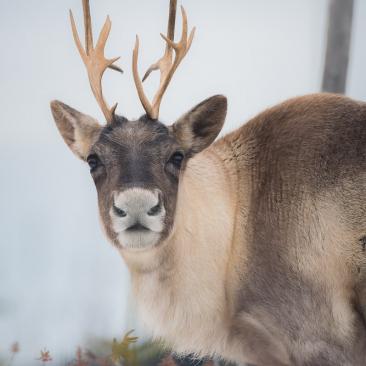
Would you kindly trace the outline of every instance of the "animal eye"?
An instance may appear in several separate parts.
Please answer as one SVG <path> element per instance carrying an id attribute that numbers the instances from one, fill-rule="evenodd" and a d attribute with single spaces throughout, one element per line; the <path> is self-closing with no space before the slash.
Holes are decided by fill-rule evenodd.
<path id="1" fill-rule="evenodd" d="M 90 172 L 96 171 L 95 170 L 99 165 L 99 161 L 100 163 L 98 156 L 96 154 L 92 154 L 87 157 L 87 163 L 88 163 L 90 168 Z"/>
<path id="2" fill-rule="evenodd" d="M 179 169 L 180 168 L 182 163 L 184 159 L 184 154 L 181 152 L 177 151 L 171 156 L 168 162 L 169 163 L 173 164 L 175 167 Z"/>

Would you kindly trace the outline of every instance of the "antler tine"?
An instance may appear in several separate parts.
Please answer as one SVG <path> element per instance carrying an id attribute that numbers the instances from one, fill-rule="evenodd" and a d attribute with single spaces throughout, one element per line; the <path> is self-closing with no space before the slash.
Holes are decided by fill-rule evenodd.
<path id="1" fill-rule="evenodd" d="M 170 0 L 169 15 L 168 26 L 167 31 L 167 35 L 169 39 L 174 41 L 175 22 L 176 18 L 176 10 L 177 0 Z M 172 54 L 172 49 L 171 47 L 167 42 L 165 52 L 163 58 L 158 60 L 157 62 L 152 64 L 147 70 L 145 74 L 142 79 L 143 83 L 148 77 L 152 71 L 160 69 L 159 68 L 159 61 L 163 62 L 166 60 L 162 61 L 160 60 L 164 59 L 164 57 L 171 62 Z M 163 78 L 163 74 L 161 74 L 161 79 Z"/>
<path id="2" fill-rule="evenodd" d="M 135 46 L 133 52 L 133 57 L 132 68 L 134 81 L 136 86 L 139 98 L 147 114 L 153 118 L 153 111 L 152 106 L 145 94 L 143 89 L 142 82 L 139 76 L 137 66 L 138 61 L 139 43 L 139 38 L 136 34 L 136 37 Z"/>
<path id="3" fill-rule="evenodd" d="M 89 0 L 82 0 L 83 7 L 85 34 L 85 50 L 80 41 L 72 11 L 70 9 L 70 18 L 73 36 L 80 55 L 86 67 L 91 88 L 94 95 L 106 119 L 107 123 L 111 123 L 114 118 L 114 113 L 117 106 L 117 103 L 110 108 L 104 98 L 102 90 L 102 79 L 105 69 L 110 68 L 120 72 L 124 72 L 119 67 L 113 64 L 120 58 L 105 59 L 104 51 L 111 27 L 111 22 L 109 17 L 107 17 L 99 36 L 95 47 L 94 48 L 93 40 Z"/>
<path id="4" fill-rule="evenodd" d="M 177 1 L 175 0 L 170 0 L 169 14 L 168 25 L 167 34 L 168 38 L 174 41 L 175 22 L 176 18 L 176 11 Z M 168 49 L 168 44 L 166 50 L 167 51 Z"/>
<path id="5" fill-rule="evenodd" d="M 133 74 L 135 83 L 139 97 L 144 108 L 149 117 L 156 120 L 158 118 L 161 101 L 164 94 L 171 80 L 174 73 L 182 60 L 189 50 L 192 43 L 195 31 L 195 26 L 191 31 L 189 37 L 187 35 L 187 31 L 188 27 L 187 22 L 187 16 L 183 7 L 181 5 L 182 19 L 182 33 L 180 41 L 177 43 L 174 42 L 174 31 L 176 8 L 176 0 L 170 0 L 170 8 L 167 37 L 161 33 L 162 38 L 166 41 L 166 46 L 164 56 L 149 67 L 142 80 L 139 78 L 137 65 L 139 45 L 139 40 L 137 36 L 133 56 Z M 143 90 L 142 81 L 146 80 L 149 75 L 156 70 L 160 70 L 160 84 L 158 90 L 154 96 L 152 103 L 150 103 Z M 174 61 L 172 61 L 172 49 L 175 53 Z"/>
<path id="6" fill-rule="evenodd" d="M 91 54 L 90 53 L 90 48 L 93 48 L 93 39 L 92 30 L 91 19 L 89 1 L 85 1 L 83 0 L 83 9 L 84 19 L 85 39 L 85 50 L 87 55 Z"/>

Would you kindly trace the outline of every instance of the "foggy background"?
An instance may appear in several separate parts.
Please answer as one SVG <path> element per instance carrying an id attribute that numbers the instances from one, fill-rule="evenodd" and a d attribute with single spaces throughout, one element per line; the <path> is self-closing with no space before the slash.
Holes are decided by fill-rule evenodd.
<path id="1" fill-rule="evenodd" d="M 21 349 L 17 364 L 30 364 L 38 355 L 40 348 L 47 347 L 54 357 L 73 352 L 91 339 L 120 337 L 127 330 L 136 326 L 136 318 L 129 300 L 129 281 L 127 269 L 117 252 L 103 237 L 98 220 L 96 194 L 87 166 L 73 156 L 59 135 L 49 109 L 49 100 L 58 99 L 103 121 L 102 115 L 91 93 L 85 69 L 72 39 L 68 15 L 69 7 L 74 12 L 80 35 L 83 40 L 82 6 L 80 0 L 0 0 L 0 103 L 1 109 L 0 156 L 0 358 L 7 355 L 12 342 L 19 341 Z M 230 131 L 264 109 L 287 98 L 320 91 L 326 41 L 328 0 L 198 0 L 182 0 L 188 15 L 189 27 L 196 26 L 197 32 L 191 49 L 175 74 L 161 105 L 160 119 L 169 125 L 187 110 L 207 97 L 219 93 L 228 96 L 229 109 L 224 132 Z M 90 0 L 95 40 L 108 13 L 111 17 L 112 29 L 106 49 L 106 57 L 122 56 L 118 63 L 124 71 L 123 76 L 111 70 L 105 73 L 103 91 L 109 104 L 119 101 L 117 112 L 131 118 L 138 117 L 143 112 L 133 82 L 131 68 L 132 51 L 136 33 L 140 34 L 140 75 L 162 55 L 165 45 L 158 33 L 166 31 L 169 0 Z M 346 95 L 366 101 L 366 42 L 366 1 L 355 1 L 349 72 Z M 157 89 L 158 76 L 157 72 L 148 81 L 145 87 L 150 94 Z M 177 13 L 176 37 L 180 37 L 180 13 Z"/>

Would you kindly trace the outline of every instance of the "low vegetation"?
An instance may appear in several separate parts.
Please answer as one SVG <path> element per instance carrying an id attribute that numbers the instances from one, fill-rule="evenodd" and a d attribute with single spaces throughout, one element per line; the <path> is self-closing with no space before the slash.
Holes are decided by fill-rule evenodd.
<path id="1" fill-rule="evenodd" d="M 110 342 L 100 340 L 92 342 L 92 347 L 84 347 L 86 348 L 77 347 L 75 353 L 68 361 L 60 360 L 53 356 L 51 351 L 45 348 L 35 353 L 34 359 L 29 361 L 32 363 L 37 362 L 40 366 L 44 365 L 51 366 L 174 366 L 193 365 L 212 366 L 213 362 L 199 362 L 196 360 L 192 363 L 182 360 L 177 362 L 174 358 L 163 346 L 156 343 L 150 342 L 137 343 L 138 337 L 132 335 L 133 331 L 128 331 L 120 340 L 114 339 Z M 18 342 L 14 342 L 10 347 L 7 354 L 0 355 L 0 366 L 12 366 L 16 364 L 16 359 L 21 351 L 21 346 Z"/>

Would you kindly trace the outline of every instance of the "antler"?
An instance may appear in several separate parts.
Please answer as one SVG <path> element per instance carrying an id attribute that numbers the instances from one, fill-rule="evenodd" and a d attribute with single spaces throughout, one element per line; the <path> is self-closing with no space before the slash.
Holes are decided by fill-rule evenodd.
<path id="1" fill-rule="evenodd" d="M 176 9 L 176 0 L 170 0 L 170 7 L 167 36 L 161 34 L 161 36 L 166 42 L 165 52 L 163 57 L 149 67 L 142 80 L 139 77 L 137 64 L 138 60 L 139 42 L 138 36 L 136 36 L 136 41 L 133 53 L 133 64 L 132 64 L 134 80 L 140 100 L 148 116 L 152 119 L 157 119 L 159 114 L 159 110 L 162 98 L 171 80 L 174 73 L 189 50 L 192 43 L 195 31 L 195 26 L 191 31 L 189 37 L 187 35 L 187 16 L 183 7 L 181 5 L 182 19 L 182 33 L 180 41 L 177 43 L 174 42 L 174 33 Z M 145 81 L 153 70 L 160 70 L 161 75 L 159 89 L 154 96 L 151 104 L 145 94 L 143 89 L 142 82 Z M 174 61 L 172 61 L 172 53 L 173 49 L 175 53 Z"/>
<path id="2" fill-rule="evenodd" d="M 113 64 L 121 57 L 117 57 L 110 59 L 106 59 L 104 55 L 104 51 L 111 27 L 111 22 L 108 15 L 107 18 L 100 33 L 96 46 L 94 48 L 91 21 L 89 0 L 83 0 L 84 25 L 85 29 L 85 50 L 80 41 L 73 15 L 70 9 L 70 18 L 73 36 L 75 42 L 81 57 L 86 67 L 91 88 L 94 95 L 108 123 L 112 122 L 114 117 L 114 113 L 117 106 L 117 102 L 110 109 L 103 96 L 102 89 L 102 83 L 101 83 L 104 71 L 108 68 L 121 72 L 124 72 L 119 67 Z"/>

